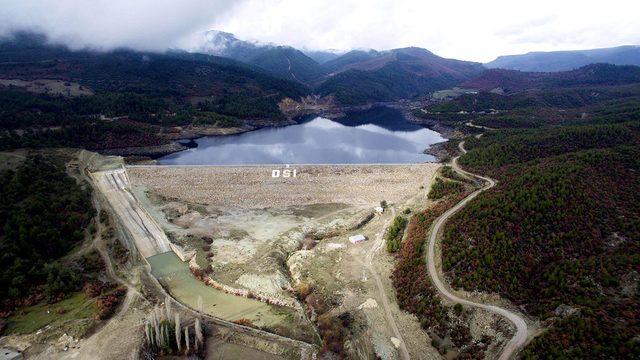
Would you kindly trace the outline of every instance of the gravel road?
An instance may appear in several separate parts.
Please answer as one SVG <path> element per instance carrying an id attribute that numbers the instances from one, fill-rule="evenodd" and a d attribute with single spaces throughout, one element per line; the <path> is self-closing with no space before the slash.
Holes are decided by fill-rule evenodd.
<path id="1" fill-rule="evenodd" d="M 472 193 L 442 215 L 436 220 L 429 236 L 428 250 L 427 255 L 428 272 L 432 282 L 440 293 L 446 298 L 453 302 L 484 309 L 502 316 L 506 318 L 516 326 L 516 333 L 504 348 L 499 357 L 500 360 L 512 359 L 525 343 L 527 339 L 529 331 L 525 320 L 519 315 L 507 309 L 492 305 L 474 302 L 457 296 L 451 292 L 439 276 L 435 264 L 435 252 L 437 237 L 447 220 L 482 192 L 487 190 L 495 186 L 495 181 L 489 178 L 470 173 L 460 168 L 457 162 L 458 157 L 455 157 L 452 162 L 452 167 L 460 173 L 486 181 L 486 185 Z M 464 153 L 466 153 L 463 140 L 459 145 L 460 150 Z"/>

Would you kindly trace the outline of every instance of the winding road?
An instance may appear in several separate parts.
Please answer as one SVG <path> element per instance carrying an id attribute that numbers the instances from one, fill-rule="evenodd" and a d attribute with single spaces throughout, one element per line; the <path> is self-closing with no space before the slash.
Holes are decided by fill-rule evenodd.
<path id="1" fill-rule="evenodd" d="M 427 258 L 428 272 L 432 282 L 439 292 L 446 298 L 452 302 L 483 309 L 502 316 L 506 318 L 516 326 L 516 333 L 504 348 L 499 357 L 500 360 L 505 360 L 514 357 L 515 355 L 527 341 L 529 330 L 525 321 L 520 315 L 509 310 L 498 306 L 474 302 L 460 297 L 451 292 L 439 276 L 435 263 L 435 253 L 437 238 L 447 220 L 482 192 L 487 190 L 495 186 L 495 181 L 489 178 L 467 172 L 459 167 L 458 162 L 459 155 L 452 160 L 452 167 L 458 172 L 474 178 L 483 180 L 486 184 L 481 188 L 475 191 L 440 216 L 435 221 L 429 236 Z M 464 141 L 459 142 L 459 148 L 463 154 L 467 152 L 464 148 Z"/>

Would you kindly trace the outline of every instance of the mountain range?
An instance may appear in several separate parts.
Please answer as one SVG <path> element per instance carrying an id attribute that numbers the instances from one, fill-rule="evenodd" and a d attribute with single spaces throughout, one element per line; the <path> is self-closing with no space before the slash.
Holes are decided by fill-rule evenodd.
<path id="1" fill-rule="evenodd" d="M 357 104 L 369 101 L 390 101 L 414 97 L 429 92 L 455 86 L 480 74 L 485 69 L 478 63 L 442 58 L 422 48 L 409 47 L 380 52 L 376 51 L 362 52 L 351 52 L 328 62 L 323 65 L 330 74 L 327 80 L 320 85 L 315 91 L 321 95 L 334 95 L 339 102 L 345 104 Z"/>
<path id="2" fill-rule="evenodd" d="M 489 68 L 497 68 L 535 72 L 552 72 L 572 70 L 587 65 L 595 63 L 605 63 L 617 65 L 633 65 L 640 66 L 640 46 L 622 46 L 618 47 L 586 50 L 545 52 L 530 52 L 526 54 L 502 56 L 484 65 Z"/>
<path id="3" fill-rule="evenodd" d="M 219 31 L 209 31 L 204 34 L 204 41 L 198 46 L 190 50 L 194 52 L 230 58 L 261 68 L 275 75 L 308 85 L 312 84 L 322 78 L 324 74 L 319 63 L 301 51 L 292 47 L 268 44 L 257 44 L 252 42 L 240 40 L 232 34 Z M 319 52 L 313 55 L 320 56 Z"/>
<path id="4" fill-rule="evenodd" d="M 12 41 L 0 43 L 0 78 L 18 78 L 23 80 L 54 79 L 77 82 L 98 91 L 127 91 L 165 96 L 193 97 L 220 96 L 228 93 L 245 92 L 249 95 L 260 96 L 278 94 L 291 97 L 306 95 L 309 90 L 303 85 L 274 76 L 240 62 L 222 57 L 182 52 L 151 53 L 124 49 L 107 52 L 96 52 L 87 50 L 73 51 L 61 45 L 49 45 L 43 36 L 32 34 L 17 34 Z"/>
<path id="5" fill-rule="evenodd" d="M 463 84 L 484 88 L 490 84 L 503 80 L 500 87 L 512 90 L 532 85 L 546 76 L 535 72 L 561 72 L 573 70 L 595 63 L 604 63 L 618 65 L 640 65 L 640 47 L 632 46 L 576 51 L 536 52 L 520 55 L 500 56 L 495 60 L 485 64 L 442 58 L 425 49 L 413 47 L 387 50 L 354 50 L 343 53 L 328 51 L 301 51 L 291 47 L 268 44 L 259 44 L 240 40 L 232 34 L 216 31 L 205 32 L 205 39 L 195 51 L 231 58 L 265 70 L 274 75 L 305 84 L 320 96 L 333 95 L 339 103 L 351 105 L 379 101 L 390 101 L 417 96 L 432 91 Z M 527 75 L 501 71 L 501 69 L 527 71 Z"/>
<path id="6" fill-rule="evenodd" d="M 312 94 L 329 97 L 342 105 L 358 105 L 412 98 L 434 91 L 460 86 L 482 89 L 500 88 L 506 91 L 518 91 L 526 88 L 585 82 L 604 83 L 617 75 L 616 82 L 628 80 L 626 73 L 618 68 L 604 67 L 587 67 L 570 74 L 563 74 L 562 78 L 535 71 L 544 65 L 546 70 L 572 68 L 584 63 L 597 62 L 640 64 L 640 48 L 632 46 L 576 52 L 539 53 L 501 57 L 487 64 L 443 58 L 425 49 L 414 47 L 385 50 L 355 50 L 344 53 L 328 51 L 302 51 L 289 46 L 255 43 L 238 39 L 233 34 L 217 31 L 204 32 L 201 43 L 189 51 L 175 50 L 159 53 L 142 52 L 125 49 L 103 52 L 84 50 L 72 51 L 63 46 L 48 44 L 44 36 L 35 34 L 17 34 L 14 39 L 0 44 L 0 78 L 29 80 L 50 79 L 73 81 L 97 91 L 128 91 L 164 97 L 192 99 L 218 98 L 239 95 L 245 99 L 253 98 L 272 107 L 285 97 L 296 99 Z M 636 70 L 628 68 L 633 78 Z M 521 69 L 530 70 L 526 72 L 515 71 Z"/>
<path id="7" fill-rule="evenodd" d="M 291 47 L 268 44 L 258 44 L 237 39 L 233 34 L 217 31 L 210 31 L 204 34 L 204 41 L 192 51 L 231 58 L 265 70 L 274 75 L 305 84 L 321 95 L 334 95 L 337 101 L 344 104 L 357 104 L 374 101 L 391 101 L 418 95 L 428 91 L 443 89 L 457 84 L 478 75 L 483 69 L 482 64 L 442 58 L 424 49 L 412 47 L 385 51 L 367 50 L 354 50 L 340 55 L 329 51 L 310 51 L 306 53 Z"/>

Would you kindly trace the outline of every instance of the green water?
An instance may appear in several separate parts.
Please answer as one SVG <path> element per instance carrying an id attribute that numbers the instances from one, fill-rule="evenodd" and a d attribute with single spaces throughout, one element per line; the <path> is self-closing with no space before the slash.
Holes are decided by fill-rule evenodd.
<path id="1" fill-rule="evenodd" d="M 293 310 L 276 307 L 256 300 L 228 294 L 208 286 L 195 278 L 190 272 L 187 263 L 181 261 L 172 251 L 146 258 L 151 265 L 153 275 L 157 277 L 177 300 L 193 308 L 197 308 L 198 295 L 202 297 L 203 311 L 211 315 L 225 320 L 232 321 L 244 318 L 248 319 L 258 326 L 272 326 L 286 322 L 288 312 Z"/>

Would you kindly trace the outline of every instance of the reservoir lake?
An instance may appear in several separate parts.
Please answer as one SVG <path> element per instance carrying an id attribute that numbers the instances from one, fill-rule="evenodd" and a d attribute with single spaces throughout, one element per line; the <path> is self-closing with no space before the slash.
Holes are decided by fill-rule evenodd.
<path id="1" fill-rule="evenodd" d="M 434 161 L 434 157 L 423 152 L 432 145 L 446 140 L 439 133 L 416 124 L 408 123 L 400 111 L 389 108 L 375 108 L 367 111 L 350 114 L 346 117 L 335 120 L 318 117 L 310 117 L 297 124 L 284 127 L 269 127 L 235 135 L 202 137 L 194 141 L 198 146 L 159 158 L 158 163 L 162 165 L 247 165 L 270 164 L 370 164 L 415 163 Z"/>

